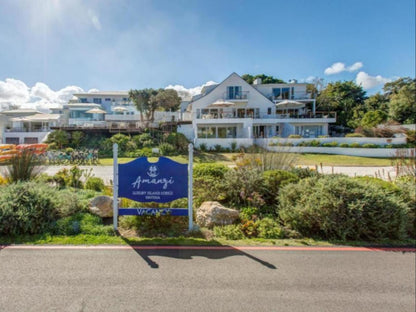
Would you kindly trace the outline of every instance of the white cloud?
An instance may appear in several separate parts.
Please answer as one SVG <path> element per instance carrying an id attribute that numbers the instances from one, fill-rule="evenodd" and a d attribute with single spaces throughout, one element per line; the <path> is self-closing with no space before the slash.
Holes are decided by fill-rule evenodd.
<path id="1" fill-rule="evenodd" d="M 363 67 L 363 63 L 361 62 L 356 62 L 352 65 L 350 66 L 346 66 L 345 63 L 340 62 L 336 62 L 329 67 L 325 69 L 324 73 L 327 75 L 331 75 L 340 73 L 345 71 L 352 72 L 353 72 Z"/>
<path id="2" fill-rule="evenodd" d="M 383 77 L 380 75 L 375 76 L 371 76 L 368 74 L 362 71 L 361 71 L 357 74 L 356 79 L 356 83 L 361 86 L 365 89 L 371 89 L 380 85 L 382 85 L 388 82 L 392 81 L 392 79 L 387 78 Z"/>
<path id="3" fill-rule="evenodd" d="M 164 89 L 173 89 L 177 91 L 179 96 L 184 100 L 187 100 L 198 94 L 200 94 L 203 87 L 217 84 L 217 83 L 213 81 L 209 81 L 203 84 L 203 85 L 192 88 L 187 88 L 182 85 L 169 85 Z"/>
<path id="4" fill-rule="evenodd" d="M 45 112 L 47 112 L 49 108 L 61 106 L 73 98 L 73 94 L 76 93 L 84 92 L 84 90 L 77 86 L 68 86 L 54 92 L 49 86 L 42 82 L 38 82 L 31 88 L 27 86 L 24 82 L 14 79 L 8 78 L 4 81 L 0 81 L 0 108 L 5 109 L 11 106 L 18 106 L 21 108 L 30 108 L 39 110 Z"/>
<path id="5" fill-rule="evenodd" d="M 89 9 L 88 11 L 88 15 L 93 25 L 97 30 L 101 30 L 101 24 L 99 19 L 97 15 L 93 10 Z"/>

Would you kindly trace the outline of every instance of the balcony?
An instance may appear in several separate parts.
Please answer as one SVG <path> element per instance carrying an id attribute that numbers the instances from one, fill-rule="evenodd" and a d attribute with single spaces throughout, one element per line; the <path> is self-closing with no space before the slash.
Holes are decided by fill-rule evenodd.
<path id="1" fill-rule="evenodd" d="M 248 98 L 249 91 L 239 91 L 241 92 L 231 93 L 227 92 L 223 93 L 223 97 L 225 100 L 238 101 L 246 101 Z"/>
<path id="2" fill-rule="evenodd" d="M 210 113 L 202 113 L 195 119 L 239 119 L 243 118 L 258 119 L 312 119 L 331 118 L 336 119 L 336 112 L 332 112 L 319 111 L 314 114 L 310 112 L 306 114 L 273 114 L 267 115 L 269 114 L 260 114 L 255 111 L 246 111 L 245 113 L 233 112 L 223 112 L 216 113 L 218 112 Z"/>

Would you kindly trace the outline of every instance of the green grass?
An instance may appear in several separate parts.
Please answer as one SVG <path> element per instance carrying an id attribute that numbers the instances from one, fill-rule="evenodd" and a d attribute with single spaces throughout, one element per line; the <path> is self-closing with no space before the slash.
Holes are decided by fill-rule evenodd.
<path id="1" fill-rule="evenodd" d="M 220 238 L 209 240 L 197 237 L 184 237 L 182 236 L 170 238 L 165 238 L 153 237 L 148 238 L 96 235 L 90 235 L 82 234 L 71 236 L 55 236 L 47 234 L 40 235 L 24 235 L 13 237 L 0 237 L 0 243 L 5 245 L 14 244 L 47 245 L 134 245 L 159 246 L 163 245 L 180 246 L 341 246 L 365 246 L 369 247 L 384 246 L 400 247 L 401 246 L 415 246 L 416 240 L 409 239 L 402 241 L 392 241 L 386 240 L 377 242 L 347 241 L 332 241 L 316 240 L 311 238 L 293 239 L 256 239 L 228 240 Z"/>
<path id="2" fill-rule="evenodd" d="M 391 166 L 393 160 L 386 158 L 372 158 L 352 156 L 340 155 L 318 154 L 297 154 L 293 156 L 297 158 L 296 163 L 297 165 L 318 166 L 322 163 L 323 166 Z M 227 165 L 232 165 L 233 163 L 232 157 L 239 154 L 235 153 L 207 153 L 199 152 L 195 153 L 194 160 L 195 163 L 221 163 Z M 187 163 L 189 157 L 185 156 L 174 156 L 170 158 L 181 163 Z M 101 165 L 113 165 L 113 158 L 104 158 L 99 160 Z M 133 160 L 135 158 L 119 158 L 119 163 L 125 163 Z M 150 158 L 155 160 L 158 158 Z"/>

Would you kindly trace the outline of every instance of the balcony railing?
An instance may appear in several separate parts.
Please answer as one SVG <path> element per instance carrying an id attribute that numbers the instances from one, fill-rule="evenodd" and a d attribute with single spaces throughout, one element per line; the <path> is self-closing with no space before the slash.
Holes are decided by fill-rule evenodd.
<path id="1" fill-rule="evenodd" d="M 224 113 L 204 114 L 200 114 L 200 116 L 197 116 L 197 119 L 236 119 L 240 118 L 265 119 L 288 119 L 311 118 L 336 118 L 336 112 L 325 112 L 319 111 L 314 114 L 310 112 L 306 114 L 270 114 L 272 115 L 264 114 L 259 114 L 255 113 L 253 114 L 249 114 L 239 115 L 231 113 Z"/>
<path id="2" fill-rule="evenodd" d="M 240 92 L 232 93 L 226 92 L 223 94 L 223 98 L 226 100 L 247 100 L 249 92 L 250 91 L 242 91 Z"/>
<path id="3" fill-rule="evenodd" d="M 50 128 L 41 128 L 37 129 L 23 128 L 8 128 L 10 129 L 5 129 L 5 132 L 47 132 L 51 131 Z"/>

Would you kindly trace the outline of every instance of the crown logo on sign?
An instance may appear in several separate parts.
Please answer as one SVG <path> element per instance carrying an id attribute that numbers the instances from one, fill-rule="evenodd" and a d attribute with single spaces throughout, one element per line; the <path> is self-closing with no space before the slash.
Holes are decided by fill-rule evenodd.
<path id="1" fill-rule="evenodd" d="M 150 166 L 147 173 L 149 177 L 153 178 L 159 175 L 158 168 L 155 166 Z"/>

